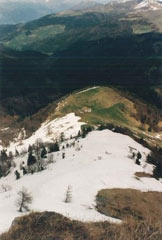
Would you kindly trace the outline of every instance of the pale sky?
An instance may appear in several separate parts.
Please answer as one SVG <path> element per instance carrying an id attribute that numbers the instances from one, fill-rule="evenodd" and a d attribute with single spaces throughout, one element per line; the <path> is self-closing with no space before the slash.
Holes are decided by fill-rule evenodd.
<path id="1" fill-rule="evenodd" d="M 0 0 L 0 2 L 11 2 L 9 1 L 14 2 L 24 2 L 22 1 L 30 2 L 41 2 L 39 3 L 46 2 L 51 2 L 55 3 L 53 2 L 58 2 L 58 0 Z M 76 4 L 83 1 L 93 1 L 91 0 L 59 0 L 59 2 L 76 3 Z M 110 1 L 111 0 L 93 0 L 100 3 L 106 3 Z"/>

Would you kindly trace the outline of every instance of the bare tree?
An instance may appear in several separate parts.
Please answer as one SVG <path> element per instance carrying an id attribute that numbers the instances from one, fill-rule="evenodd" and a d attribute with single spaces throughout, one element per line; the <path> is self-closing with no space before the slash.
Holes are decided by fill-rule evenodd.
<path id="1" fill-rule="evenodd" d="M 29 211 L 29 204 L 31 204 L 33 199 L 32 198 L 31 194 L 29 193 L 25 187 L 23 187 L 18 193 L 18 199 L 17 197 L 15 204 L 17 208 L 18 206 L 19 210 L 17 211 L 22 212 L 23 212 L 23 209 L 27 211 Z"/>

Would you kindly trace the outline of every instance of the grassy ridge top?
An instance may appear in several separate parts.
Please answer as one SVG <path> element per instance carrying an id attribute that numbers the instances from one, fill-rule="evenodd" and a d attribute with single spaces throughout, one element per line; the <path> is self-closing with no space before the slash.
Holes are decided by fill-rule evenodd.
<path id="1" fill-rule="evenodd" d="M 67 98 L 60 102 L 53 116 L 61 116 L 70 112 L 74 112 L 81 117 L 81 120 L 92 125 L 111 123 L 130 126 L 134 123 L 134 126 L 139 127 L 141 123 L 136 119 L 137 111 L 134 102 L 125 97 L 117 90 L 112 88 L 106 87 L 97 87 L 95 88 L 91 88 L 68 96 Z"/>
<path id="2" fill-rule="evenodd" d="M 0 134 L 2 141 L 12 140 L 13 134 L 11 130 L 14 130 L 16 127 L 16 132 L 22 128 L 26 129 L 27 136 L 31 136 L 41 125 L 45 120 L 51 120 L 62 117 L 69 113 L 74 113 L 81 118 L 81 121 L 92 127 L 101 126 L 112 125 L 127 129 L 140 138 L 148 140 L 151 144 L 156 145 L 162 146 L 162 139 L 155 137 L 162 132 L 162 114 L 160 110 L 155 107 L 144 102 L 137 98 L 132 96 L 130 93 L 113 88 L 107 87 L 93 87 L 81 91 L 74 92 L 58 100 L 53 102 L 46 106 L 30 117 L 26 117 L 26 118 L 19 121 L 13 118 L 5 117 L 1 116 L 0 121 L 8 124 L 3 127 L 10 127 L 8 131 L 1 131 L 0 129 Z"/>
<path id="3" fill-rule="evenodd" d="M 155 145 L 157 144 L 161 146 L 161 140 L 155 136 L 161 131 L 162 121 L 161 112 L 152 106 L 147 104 L 125 92 L 119 90 L 114 88 L 106 87 L 95 87 L 71 94 L 66 97 L 60 101 L 54 110 L 51 105 L 48 112 L 48 119 L 50 120 L 54 119 L 58 117 L 62 117 L 67 114 L 73 112 L 78 116 L 80 116 L 82 122 L 94 127 L 99 126 L 110 124 L 124 128 L 128 129 L 134 134 L 141 138 L 148 140 L 151 144 Z"/>

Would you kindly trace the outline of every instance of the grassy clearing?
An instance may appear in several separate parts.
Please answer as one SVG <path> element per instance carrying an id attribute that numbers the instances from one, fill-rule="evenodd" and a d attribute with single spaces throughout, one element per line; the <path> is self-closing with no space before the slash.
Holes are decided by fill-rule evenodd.
<path id="1" fill-rule="evenodd" d="M 139 34 L 146 33 L 154 31 L 153 30 L 150 24 L 147 24 L 143 25 L 139 23 L 140 24 L 134 24 L 132 25 L 133 33 L 135 34 Z"/>
<path id="2" fill-rule="evenodd" d="M 96 124 L 103 124 L 112 122 L 118 124 L 122 125 L 131 124 L 138 125 L 138 122 L 131 116 L 136 113 L 136 111 L 133 103 L 124 97 L 120 95 L 118 91 L 111 88 L 105 87 L 100 87 L 98 88 L 89 90 L 89 91 L 82 92 L 71 95 L 64 100 L 60 105 L 58 111 L 54 114 L 58 115 L 74 112 L 81 117 L 82 121 L 93 125 Z"/>
<path id="3" fill-rule="evenodd" d="M 150 26 L 151 24 L 155 30 L 159 32 L 162 32 L 162 12 L 159 8 L 159 10 L 153 11 L 144 11 L 140 13 L 141 16 L 149 22 L 150 22 Z"/>

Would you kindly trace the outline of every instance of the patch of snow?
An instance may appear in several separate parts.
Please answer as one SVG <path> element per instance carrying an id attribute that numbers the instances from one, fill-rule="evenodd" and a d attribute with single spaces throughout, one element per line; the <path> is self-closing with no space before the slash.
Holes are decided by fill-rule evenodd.
<path id="1" fill-rule="evenodd" d="M 16 141 L 25 139 L 26 137 L 26 132 L 24 128 L 22 128 L 19 133 L 17 138 Z"/>
<path id="2" fill-rule="evenodd" d="M 8 127 L 6 128 L 0 129 L 2 131 L 6 131 L 10 128 Z"/>
<path id="3" fill-rule="evenodd" d="M 141 2 L 135 7 L 135 9 L 144 8 L 149 6 L 149 4 L 148 0 L 145 0 Z"/>
<path id="4" fill-rule="evenodd" d="M 153 10 L 158 10 L 158 8 L 153 6 L 150 8 Z"/>
<path id="5" fill-rule="evenodd" d="M 162 133 L 158 134 L 155 136 L 155 138 L 160 139 L 162 139 Z"/>
<path id="6" fill-rule="evenodd" d="M 63 148 L 68 142 L 71 146 L 75 139 L 68 140 L 62 143 L 61 151 L 56 153 L 52 153 L 47 157 L 53 156 L 55 163 L 51 163 L 46 170 L 33 174 L 28 174 L 15 181 L 14 168 L 7 177 L 0 179 L 0 186 L 3 184 L 11 185 L 12 189 L 7 192 L 0 193 L 0 211 L 1 215 L 0 222 L 0 232 L 7 230 L 10 226 L 14 218 L 21 215 L 17 210 L 15 206 L 15 201 L 17 197 L 17 192 L 24 186 L 31 192 L 34 200 L 30 209 L 37 211 L 54 211 L 75 220 L 86 221 L 107 221 L 121 223 L 118 219 L 111 218 L 101 214 L 95 210 L 95 199 L 98 191 L 102 189 L 123 188 L 128 188 L 137 189 L 143 191 L 162 191 L 162 183 L 152 178 L 142 178 L 139 180 L 136 179 L 134 174 L 137 172 L 143 172 L 152 173 L 153 169 L 152 165 L 146 163 L 146 157 L 150 151 L 139 144 L 129 137 L 109 130 L 95 131 L 88 134 L 87 138 L 81 138 L 71 147 Z M 47 122 L 41 127 L 41 131 L 37 133 L 37 136 L 42 135 L 46 138 L 46 127 L 50 124 L 60 132 L 64 129 L 68 136 L 73 133 L 74 129 L 67 130 L 64 126 L 69 126 L 69 120 L 72 119 L 74 126 L 76 123 L 76 131 L 79 128 L 78 119 L 74 114 L 71 114 L 60 121 Z M 140 166 L 135 164 L 135 160 L 129 158 L 130 150 L 140 152 L 142 157 Z M 26 162 L 27 155 L 19 156 L 14 160 L 17 165 L 17 170 L 22 161 Z M 66 204 L 65 200 L 67 190 L 71 185 L 71 202 Z M 36 136 L 33 136 L 30 141 L 34 141 Z M 62 158 L 62 153 L 65 153 L 65 158 Z"/>
<path id="7" fill-rule="evenodd" d="M 157 10 L 162 7 L 162 5 L 161 1 L 153 0 L 144 0 L 138 4 L 137 5 L 134 9 L 139 10 L 150 10 L 148 9 L 153 10 Z"/>
<path id="8" fill-rule="evenodd" d="M 7 149 L 9 153 L 9 151 L 15 152 L 15 148 L 16 149 L 20 152 L 21 152 L 28 149 L 29 145 L 33 145 L 34 144 L 38 141 L 49 142 L 57 140 L 60 136 L 62 132 L 63 133 L 65 138 L 70 138 L 70 136 L 76 136 L 84 123 L 83 122 L 79 122 L 80 118 L 73 113 L 71 113 L 61 118 L 59 118 L 49 121 L 44 122 L 41 126 L 32 136 L 25 140 L 19 139 L 22 135 L 22 130 L 20 133 L 18 139 L 14 142 L 10 143 L 10 145 Z M 23 133 L 24 135 L 24 130 Z"/>
<path id="9" fill-rule="evenodd" d="M 95 89 L 100 88 L 100 86 L 97 86 L 93 87 L 83 90 L 79 92 L 76 93 L 79 94 Z"/>

